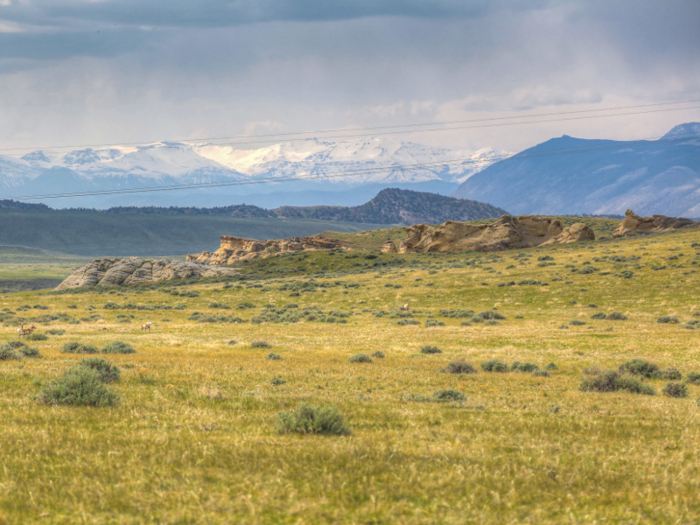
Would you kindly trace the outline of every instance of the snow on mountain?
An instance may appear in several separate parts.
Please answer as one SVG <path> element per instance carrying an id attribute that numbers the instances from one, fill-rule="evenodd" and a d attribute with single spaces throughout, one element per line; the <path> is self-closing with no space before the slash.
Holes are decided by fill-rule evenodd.
<path id="1" fill-rule="evenodd" d="M 474 152 L 457 151 L 405 142 L 395 138 L 383 138 L 373 137 L 352 141 L 330 142 L 313 139 L 295 141 L 252 150 L 243 150 L 228 146 L 204 145 L 195 148 L 198 153 L 236 171 L 254 178 L 262 177 L 279 178 L 303 178 L 327 176 L 329 181 L 359 184 L 397 182 L 420 182 L 434 180 L 461 182 L 492 163 L 499 154 L 490 149 L 485 149 Z"/>

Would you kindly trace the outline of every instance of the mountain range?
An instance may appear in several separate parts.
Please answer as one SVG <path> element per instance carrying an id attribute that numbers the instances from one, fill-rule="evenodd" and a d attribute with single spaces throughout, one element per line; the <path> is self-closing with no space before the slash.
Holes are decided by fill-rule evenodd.
<path id="1" fill-rule="evenodd" d="M 547 215 L 570 214 L 622 214 L 629 208 L 641 215 L 659 214 L 695 218 L 700 217 L 700 123 L 687 123 L 675 127 L 659 140 L 623 141 L 578 139 L 566 135 L 553 139 L 493 164 L 466 180 L 451 196 L 458 198 L 473 199 L 504 208 L 515 214 L 542 214 Z"/>
<path id="2" fill-rule="evenodd" d="M 164 188 L 168 186 L 201 185 L 205 187 L 185 191 L 132 193 L 119 195 L 91 195 L 66 199 L 38 199 L 55 207 L 85 207 L 104 208 L 123 205 L 154 206 L 216 206 L 247 202 L 264 206 L 330 204 L 349 206 L 365 202 L 383 188 L 396 187 L 449 194 L 464 180 L 503 155 L 490 149 L 475 151 L 456 151 L 408 142 L 388 137 L 332 142 L 309 139 L 246 150 L 224 145 L 179 143 L 167 142 L 135 147 L 119 146 L 97 149 L 90 148 L 65 152 L 37 150 L 20 157 L 0 156 L 0 189 L 4 198 L 66 193 L 95 193 L 129 189 Z"/>

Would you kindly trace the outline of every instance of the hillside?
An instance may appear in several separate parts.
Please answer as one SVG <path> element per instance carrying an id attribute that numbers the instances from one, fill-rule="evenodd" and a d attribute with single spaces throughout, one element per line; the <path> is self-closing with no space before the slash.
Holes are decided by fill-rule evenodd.
<path id="1" fill-rule="evenodd" d="M 80 255 L 99 256 L 168 256 L 212 250 L 218 247 L 221 233 L 255 239 L 284 238 L 317 234 L 324 230 L 359 231 L 376 228 L 380 225 L 348 223 L 307 219 L 245 218 L 210 216 L 145 215 L 136 213 L 111 214 L 93 210 L 48 210 L 0 209 L 0 245 L 16 245 Z"/>
<path id="2" fill-rule="evenodd" d="M 586 140 L 565 136 L 550 140 L 490 166 L 467 180 L 453 193 L 453 197 L 475 199 L 508 209 L 512 214 L 622 214 L 627 209 L 633 209 L 641 215 L 661 214 L 671 216 L 700 217 L 700 123 L 691 123 L 677 126 L 659 140 L 626 142 L 606 140 Z"/>
<path id="3" fill-rule="evenodd" d="M 388 188 L 381 191 L 367 203 L 353 207 L 329 206 L 311 206 L 307 207 L 285 206 L 269 210 L 256 206 L 243 204 L 223 207 L 204 208 L 188 207 L 117 207 L 106 210 L 107 213 L 129 213 L 155 215 L 221 216 L 243 218 L 313 219 L 318 220 L 373 224 L 400 224 L 409 225 L 423 223 L 439 223 L 448 220 L 467 221 L 494 218 L 503 215 L 506 211 L 485 203 L 442 196 L 434 193 Z"/>

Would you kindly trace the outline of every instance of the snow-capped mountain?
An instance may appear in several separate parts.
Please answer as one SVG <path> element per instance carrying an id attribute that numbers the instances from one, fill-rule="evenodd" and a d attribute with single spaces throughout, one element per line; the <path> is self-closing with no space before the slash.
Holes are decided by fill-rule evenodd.
<path id="1" fill-rule="evenodd" d="M 222 182 L 232 185 L 208 189 L 190 190 L 187 195 L 163 192 L 103 197 L 81 198 L 80 202 L 52 202 L 51 206 L 97 206 L 124 204 L 155 205 L 193 203 L 200 206 L 236 203 L 235 197 L 274 192 L 297 192 L 295 202 L 269 202 L 270 206 L 285 204 L 326 204 L 326 200 L 316 203 L 309 192 L 344 192 L 333 203 L 350 205 L 355 204 L 354 190 L 364 188 L 375 193 L 380 187 L 397 186 L 449 193 L 460 183 L 489 165 L 502 155 L 490 149 L 475 151 L 458 151 L 436 148 L 391 138 L 367 138 L 354 141 L 330 142 L 313 139 L 288 142 L 258 149 L 244 150 L 225 145 L 178 143 L 168 142 L 136 147 L 120 146 L 95 149 L 90 148 L 66 152 L 37 150 L 18 158 L 0 155 L 0 182 L 5 198 L 79 191 L 104 191 L 163 186 Z M 298 181 L 292 190 L 279 179 Z M 262 184 L 271 179 L 278 182 Z"/>

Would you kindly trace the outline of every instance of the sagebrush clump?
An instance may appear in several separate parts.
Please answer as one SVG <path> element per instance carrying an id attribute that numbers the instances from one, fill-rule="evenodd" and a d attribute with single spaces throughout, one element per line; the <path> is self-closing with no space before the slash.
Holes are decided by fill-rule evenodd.
<path id="1" fill-rule="evenodd" d="M 345 423 L 343 417 L 338 410 L 333 407 L 318 407 L 302 403 L 294 413 L 283 412 L 279 413 L 278 417 L 277 430 L 281 433 L 289 433 L 291 432 L 305 434 L 338 435 L 349 435 L 351 431 L 350 427 Z"/>

